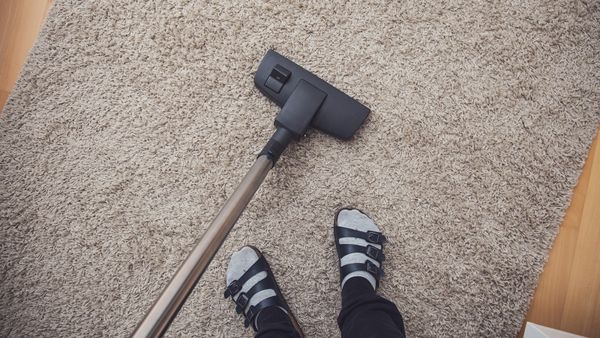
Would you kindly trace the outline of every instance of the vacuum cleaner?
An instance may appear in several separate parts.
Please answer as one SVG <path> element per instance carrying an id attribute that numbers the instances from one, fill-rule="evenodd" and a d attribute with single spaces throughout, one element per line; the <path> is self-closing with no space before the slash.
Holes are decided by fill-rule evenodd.
<path id="1" fill-rule="evenodd" d="M 132 337 L 160 337 L 166 331 L 232 228 L 268 173 L 273 167 L 290 142 L 300 140 L 311 126 L 325 133 L 343 140 L 351 139 L 371 112 L 367 107 L 275 51 L 269 49 L 261 62 L 253 79 L 258 90 L 282 108 L 275 118 L 275 131 L 260 153 L 247 174 L 216 216 L 206 231 L 132 334 Z"/>

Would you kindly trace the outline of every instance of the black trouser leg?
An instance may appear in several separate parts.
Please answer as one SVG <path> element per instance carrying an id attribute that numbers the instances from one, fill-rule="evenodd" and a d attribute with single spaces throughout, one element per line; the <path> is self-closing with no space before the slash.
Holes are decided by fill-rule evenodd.
<path id="1" fill-rule="evenodd" d="M 295 330 L 287 314 L 277 306 L 272 306 L 264 309 L 258 314 L 257 325 L 258 332 L 256 333 L 255 338 L 299 338 L 299 334 Z"/>
<path id="2" fill-rule="evenodd" d="M 342 291 L 342 309 L 338 317 L 338 322 L 343 338 L 362 338 L 375 337 L 379 338 L 398 337 L 405 338 L 405 331 L 402 317 L 395 304 L 376 294 L 371 285 L 365 278 L 359 277 L 353 277 L 346 282 Z"/>

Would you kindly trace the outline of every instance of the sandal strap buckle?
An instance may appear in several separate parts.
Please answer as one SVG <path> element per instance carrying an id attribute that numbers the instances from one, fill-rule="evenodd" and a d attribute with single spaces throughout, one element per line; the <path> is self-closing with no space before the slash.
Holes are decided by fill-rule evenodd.
<path id="1" fill-rule="evenodd" d="M 236 305 L 236 313 L 240 314 L 245 308 L 249 301 L 249 298 L 246 293 L 242 292 L 237 298 L 235 301 Z"/>
<path id="2" fill-rule="evenodd" d="M 385 257 L 381 250 L 371 245 L 367 245 L 365 253 L 367 256 L 371 258 L 379 261 L 383 261 Z"/>
<path id="3" fill-rule="evenodd" d="M 250 323 L 254 318 L 256 314 L 255 311 L 255 306 L 250 306 L 248 310 L 245 314 L 245 318 L 244 325 L 246 328 L 250 325 Z"/>
<path id="4" fill-rule="evenodd" d="M 236 294 L 240 291 L 242 287 L 237 280 L 232 281 L 230 284 L 226 289 L 224 293 L 224 297 L 227 298 Z"/>
<path id="5" fill-rule="evenodd" d="M 382 234 L 378 232 L 374 231 L 367 231 L 366 240 L 371 243 L 378 244 L 383 244 L 386 240 L 385 236 Z"/>
<path id="6" fill-rule="evenodd" d="M 370 261 L 367 260 L 366 264 L 365 262 L 366 271 L 368 272 L 377 278 L 381 276 L 382 272 L 379 267 L 378 267 Z"/>

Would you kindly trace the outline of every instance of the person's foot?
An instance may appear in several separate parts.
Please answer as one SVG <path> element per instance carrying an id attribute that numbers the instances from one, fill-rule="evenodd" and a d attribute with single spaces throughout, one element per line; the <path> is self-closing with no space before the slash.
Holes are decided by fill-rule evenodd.
<path id="1" fill-rule="evenodd" d="M 339 257 L 341 286 L 343 288 L 347 281 L 352 278 L 364 278 L 370 283 L 375 291 L 378 287 L 380 278 L 383 274 L 382 263 L 384 259 L 383 248 L 383 244 L 386 239 L 380 232 L 378 227 L 369 216 L 357 209 L 349 208 L 343 208 L 336 213 L 334 224 L 334 233 L 336 248 Z"/>
<path id="2" fill-rule="evenodd" d="M 278 286 L 268 263 L 262 254 L 257 248 L 250 246 L 244 246 L 238 251 L 233 253 L 228 266 L 226 279 L 227 287 L 224 293 L 225 298 L 231 297 L 236 306 L 236 313 L 244 315 L 245 319 L 244 324 L 247 328 L 251 323 L 255 331 L 259 331 L 259 327 L 262 320 L 259 318 L 262 313 L 268 313 L 269 318 L 287 317 L 299 335 L 302 336 L 301 330 Z M 285 321 L 287 318 L 281 318 Z"/>

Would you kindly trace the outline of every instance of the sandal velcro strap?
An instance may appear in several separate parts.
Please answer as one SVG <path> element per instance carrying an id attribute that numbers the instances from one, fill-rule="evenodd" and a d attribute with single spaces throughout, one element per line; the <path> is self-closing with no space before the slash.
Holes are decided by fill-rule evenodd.
<path id="1" fill-rule="evenodd" d="M 238 314 L 242 313 L 242 312 L 245 308 L 249 302 L 250 298 L 245 292 L 240 293 L 240 294 L 235 301 L 236 307 L 235 309 Z"/>
<path id="2" fill-rule="evenodd" d="M 367 245 L 365 254 L 369 257 L 374 259 L 380 262 L 380 263 L 385 260 L 385 255 L 384 255 L 382 250 L 375 247 L 371 245 Z"/>
<path id="3" fill-rule="evenodd" d="M 379 267 L 369 260 L 364 263 L 354 263 L 345 265 L 340 268 L 340 280 L 342 281 L 349 274 L 353 272 L 360 271 L 365 271 L 371 274 L 375 279 L 378 286 L 379 280 L 382 275 L 383 277 L 383 269 L 379 268 Z"/>
<path id="4" fill-rule="evenodd" d="M 347 264 L 341 267 L 343 278 L 350 273 L 358 271 L 366 271 L 373 275 L 377 279 L 383 275 L 383 270 L 369 260 L 364 263 L 357 263 Z"/>
<path id="5" fill-rule="evenodd" d="M 365 232 L 343 227 L 337 226 L 336 225 L 335 230 L 337 238 L 347 237 L 351 237 L 360 238 L 370 243 L 377 244 L 382 244 L 386 242 L 386 238 L 382 233 L 374 231 L 367 231 Z"/>
<path id="6" fill-rule="evenodd" d="M 383 275 L 383 269 L 381 269 L 376 265 L 370 261 L 366 261 L 365 263 L 366 271 L 370 273 L 378 279 L 380 277 Z"/>
<path id="7" fill-rule="evenodd" d="M 350 244 L 340 244 L 340 256 L 342 257 L 349 254 L 356 253 L 362 253 L 371 258 L 379 262 L 380 263 L 385 260 L 385 256 L 382 250 L 375 247 L 376 246 L 370 245 L 365 246 Z"/>
<path id="8" fill-rule="evenodd" d="M 264 290 L 271 289 L 275 289 L 275 285 L 269 277 L 263 279 L 250 288 L 248 291 L 240 293 L 239 297 L 235 300 L 236 306 L 236 311 L 239 315 L 245 309 L 250 299 L 257 293 Z"/>
<path id="9" fill-rule="evenodd" d="M 224 293 L 224 298 L 227 298 L 238 293 L 242 288 L 242 286 L 237 280 L 233 280 L 226 289 Z"/>
<path id="10" fill-rule="evenodd" d="M 231 282 L 226 289 L 224 293 L 224 297 L 227 298 L 236 294 L 242 289 L 242 287 L 246 281 L 261 271 L 265 271 L 267 266 L 268 266 L 266 261 L 262 255 L 240 278 Z"/>
<path id="11" fill-rule="evenodd" d="M 382 244 L 386 242 L 386 239 L 384 235 L 378 232 L 372 231 L 367 231 L 367 238 L 366 240 L 371 243 L 378 244 Z"/>

